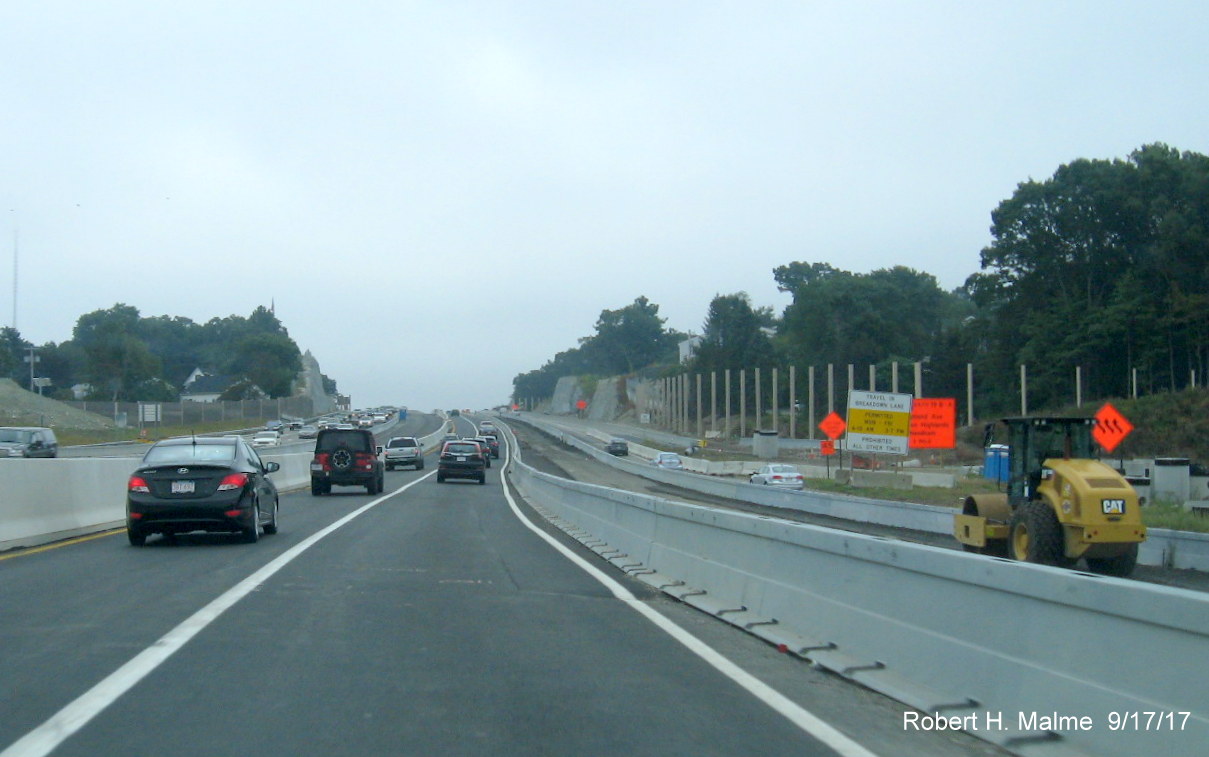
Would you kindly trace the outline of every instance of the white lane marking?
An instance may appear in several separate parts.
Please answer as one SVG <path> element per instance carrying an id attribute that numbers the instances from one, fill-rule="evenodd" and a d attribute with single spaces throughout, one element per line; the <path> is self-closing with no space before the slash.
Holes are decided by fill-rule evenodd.
<path id="1" fill-rule="evenodd" d="M 1 752 L 0 757 L 44 757 L 134 686 L 236 603 L 318 542 L 365 512 L 433 475 L 433 471 L 410 482 L 397 489 L 366 504 L 304 540 L 277 557 L 198 611 L 39 726 Z"/>
<path id="2" fill-rule="evenodd" d="M 511 446 L 501 473 L 501 481 L 506 499 L 515 516 L 526 526 L 580 568 L 603 585 L 615 596 L 713 667 L 792 722 L 796 726 L 843 757 L 877 757 L 873 753 L 809 711 L 803 708 L 643 602 L 639 600 L 621 584 L 585 560 L 534 524 L 521 512 L 507 486 L 504 475 L 511 460 Z"/>

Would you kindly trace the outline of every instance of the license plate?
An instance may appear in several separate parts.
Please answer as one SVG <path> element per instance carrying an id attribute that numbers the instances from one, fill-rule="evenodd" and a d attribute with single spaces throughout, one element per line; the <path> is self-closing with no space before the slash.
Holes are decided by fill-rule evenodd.
<path id="1" fill-rule="evenodd" d="M 312 463 L 309 468 L 313 471 L 322 471 L 323 467 L 322 464 Z"/>
<path id="2" fill-rule="evenodd" d="M 1123 515 L 1125 512 L 1125 500 L 1121 499 L 1104 499 L 1102 502 L 1102 510 L 1105 515 Z"/>
<path id="3" fill-rule="evenodd" d="M 458 456 L 457 459 L 458 462 L 464 462 L 468 459 L 464 456 Z"/>
<path id="4" fill-rule="evenodd" d="M 171 493 L 177 494 L 195 493 L 195 482 L 191 480 L 177 480 L 171 482 Z"/>

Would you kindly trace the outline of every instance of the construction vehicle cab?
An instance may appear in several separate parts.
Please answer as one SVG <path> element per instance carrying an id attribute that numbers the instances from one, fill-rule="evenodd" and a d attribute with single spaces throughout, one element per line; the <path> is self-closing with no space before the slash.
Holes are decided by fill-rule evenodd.
<path id="1" fill-rule="evenodd" d="M 1051 417 L 1015 417 L 999 421 L 1007 428 L 1009 449 L 1007 493 L 968 496 L 961 515 L 955 516 L 954 534 L 967 551 L 1071 568 L 1082 558 L 1090 571 L 1117 576 L 1129 576 L 1136 564 L 1138 545 L 1146 536 L 1136 492 L 1118 471 L 1094 458 L 1092 431 L 1096 422 L 1093 418 Z M 986 444 L 993 442 L 996 425 L 988 426 Z"/>

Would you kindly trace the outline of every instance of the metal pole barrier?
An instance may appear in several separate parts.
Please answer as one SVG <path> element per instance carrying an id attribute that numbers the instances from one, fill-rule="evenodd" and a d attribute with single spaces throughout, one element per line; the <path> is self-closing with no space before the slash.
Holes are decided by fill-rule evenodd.
<path id="1" fill-rule="evenodd" d="M 796 438 L 796 421 L 797 413 L 796 390 L 796 373 L 795 366 L 791 365 L 789 368 L 789 389 L 790 421 L 789 434 L 790 438 Z"/>

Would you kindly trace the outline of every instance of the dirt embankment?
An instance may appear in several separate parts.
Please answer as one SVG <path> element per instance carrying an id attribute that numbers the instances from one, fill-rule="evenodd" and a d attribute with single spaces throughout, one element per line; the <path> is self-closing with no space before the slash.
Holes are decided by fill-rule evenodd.
<path id="1" fill-rule="evenodd" d="M 93 430 L 112 429 L 115 425 L 111 419 L 91 412 L 83 411 L 66 404 L 23 389 L 10 379 L 0 379 L 0 425 L 45 426 L 58 429 Z"/>

